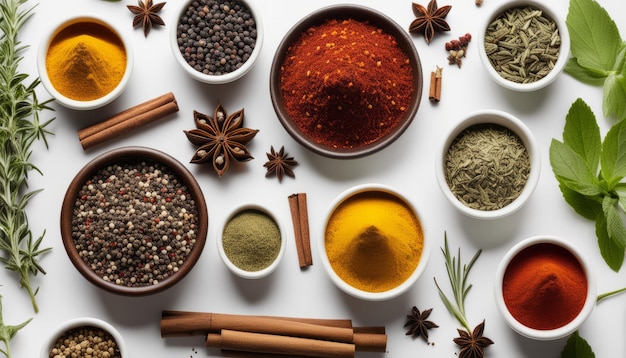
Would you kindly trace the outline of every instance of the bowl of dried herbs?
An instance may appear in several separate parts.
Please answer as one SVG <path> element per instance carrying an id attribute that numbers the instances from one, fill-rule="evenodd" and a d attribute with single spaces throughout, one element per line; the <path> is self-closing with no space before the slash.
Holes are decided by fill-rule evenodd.
<path id="1" fill-rule="evenodd" d="M 436 161 L 436 172 L 439 186 L 445 196 L 454 207 L 467 216 L 480 219 L 499 219 L 514 213 L 525 204 L 535 189 L 540 173 L 540 153 L 534 136 L 528 127 L 518 118 L 506 112 L 495 110 L 482 110 L 468 114 L 448 131 Z"/>
<path id="2" fill-rule="evenodd" d="M 478 44 L 479 54 L 486 70 L 492 79 L 505 88 L 522 92 L 528 92 L 538 90 L 553 82 L 564 69 L 569 57 L 570 41 L 569 33 L 564 18 L 551 9 L 549 3 L 530 0 L 515 0 L 502 3 L 494 8 L 479 29 Z"/>
<path id="3" fill-rule="evenodd" d="M 76 175 L 68 187 L 62 204 L 60 221 L 61 235 L 64 247 L 72 263 L 87 280 L 99 288 L 116 294 L 128 296 L 143 296 L 160 292 L 173 286 L 181 280 L 193 269 L 205 246 L 208 227 L 207 205 L 200 187 L 191 173 L 182 163 L 165 153 L 148 147 L 122 147 L 104 153 L 87 163 Z"/>

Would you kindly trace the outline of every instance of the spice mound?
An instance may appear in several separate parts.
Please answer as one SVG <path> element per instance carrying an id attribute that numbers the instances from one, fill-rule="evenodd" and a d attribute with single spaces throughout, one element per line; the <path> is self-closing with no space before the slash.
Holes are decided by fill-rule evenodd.
<path id="1" fill-rule="evenodd" d="M 422 255 L 424 240 L 421 224 L 417 216 L 410 207 L 396 196 L 382 191 L 367 191 L 353 195 L 340 204 L 329 217 L 325 232 L 325 248 L 331 267 L 340 278 L 349 285 L 360 290 L 370 292 L 385 292 L 397 287 L 407 280 L 415 270 Z"/>
<path id="2" fill-rule="evenodd" d="M 446 181 L 450 189 L 456 198 L 466 206 L 478 210 L 488 211 L 501 209 L 514 201 L 524 189 L 530 173 L 530 157 L 527 149 L 519 136 L 506 127 L 495 124 L 476 124 L 465 129 L 453 140 L 444 157 L 444 172 Z"/>
<path id="3" fill-rule="evenodd" d="M 49 358 L 84 357 L 122 357 L 117 343 L 111 334 L 103 329 L 89 326 L 85 326 L 72 329 L 62 334 L 56 341 L 49 351 Z"/>
<path id="4" fill-rule="evenodd" d="M 371 24 L 351 19 L 343 20 L 334 19 L 312 27 L 303 32 L 287 51 L 280 75 L 280 86 L 286 109 L 296 126 L 307 136 L 318 143 L 333 148 L 354 148 L 370 144 L 392 133 L 402 120 L 409 107 L 413 91 L 413 75 L 409 58 L 399 46 L 395 38 Z"/>
<path id="5" fill-rule="evenodd" d="M 555 329 L 563 326 L 572 321 L 583 308 L 587 294 L 587 278 L 581 264 L 573 254 L 563 247 L 554 244 L 544 243 L 531 246 L 523 250 L 515 256 L 505 271 L 503 282 L 503 295 L 507 308 L 516 320 L 532 329 L 546 330 Z"/>
<path id="6" fill-rule="evenodd" d="M 491 64 L 501 77 L 507 80 L 519 83 L 530 83 L 538 81 L 547 75 L 553 68 L 559 56 L 561 41 L 559 31 L 555 22 L 540 10 L 531 6 L 510 8 L 499 15 L 489 24 L 484 35 L 485 49 L 488 58 Z"/>
<path id="7" fill-rule="evenodd" d="M 98 170 L 91 179 L 87 180 L 78 193 L 73 210 L 72 227 L 72 238 L 78 254 L 91 269 L 104 280 L 121 286 L 136 287 L 155 285 L 176 273 L 194 248 L 196 241 L 198 225 L 198 211 L 195 202 L 184 183 L 170 168 L 159 163 L 146 160 L 112 164 Z"/>
<path id="8" fill-rule="evenodd" d="M 63 96 L 79 101 L 89 101 L 98 99 L 113 91 L 121 81 L 126 71 L 127 57 L 124 45 L 119 37 L 110 29 L 104 25 L 93 22 L 79 22 L 63 29 L 52 39 L 46 54 L 46 70 L 52 86 Z"/>
<path id="9" fill-rule="evenodd" d="M 256 46 L 257 36 L 257 24 L 249 8 L 242 1 L 234 0 L 200 0 L 191 2 L 178 20 L 177 39 L 179 50 L 186 62 L 197 71 L 209 75 L 222 75 L 236 71 L 249 59 Z"/>
<path id="10" fill-rule="evenodd" d="M 239 212 L 232 217 L 226 224 L 223 230 L 222 237 L 222 243 L 225 254 L 232 263 L 239 268 L 245 271 L 253 272 L 262 270 L 270 266 L 278 257 L 281 247 L 282 240 L 280 230 L 275 220 L 262 211 L 255 209 L 247 209 Z"/>

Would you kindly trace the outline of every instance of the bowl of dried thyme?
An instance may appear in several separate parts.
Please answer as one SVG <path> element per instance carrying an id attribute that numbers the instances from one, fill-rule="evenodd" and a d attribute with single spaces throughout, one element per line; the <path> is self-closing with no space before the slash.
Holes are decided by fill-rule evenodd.
<path id="1" fill-rule="evenodd" d="M 505 88 L 522 92 L 528 92 L 538 90 L 552 83 L 564 69 L 569 57 L 570 47 L 570 38 L 564 17 L 551 9 L 549 3 L 530 0 L 514 0 L 497 5 L 481 25 L 478 38 L 479 55 L 486 70 L 492 79 Z"/>
<path id="2" fill-rule="evenodd" d="M 253 67 L 260 55 L 264 36 L 264 30 L 259 11 L 255 10 L 252 1 L 240 0 L 196 0 L 182 2 L 176 21 L 176 26 L 172 26 L 170 36 L 170 45 L 176 60 L 184 71 L 193 78 L 201 82 L 209 84 L 223 84 L 233 82 L 248 73 Z"/>
<path id="3" fill-rule="evenodd" d="M 375 10 L 359 5 L 342 4 L 329 6 L 315 11 L 296 23 L 287 33 L 276 50 L 270 71 L 270 95 L 274 109 L 281 124 L 295 140 L 313 153 L 336 159 L 349 159 L 367 156 L 383 149 L 400 137 L 413 121 L 420 104 L 423 82 L 420 59 L 412 39 L 403 28 L 386 15 Z"/>
<path id="4" fill-rule="evenodd" d="M 44 342 L 41 349 L 40 358 L 63 357 L 99 357 L 124 358 L 128 356 L 128 352 L 126 344 L 122 336 L 118 330 L 109 323 L 101 319 L 90 317 L 78 317 L 64 322 L 57 327 L 53 329 L 51 335 Z"/>
<path id="5" fill-rule="evenodd" d="M 102 154 L 85 165 L 76 175 L 68 187 L 62 204 L 60 225 L 63 244 L 71 262 L 87 280 L 96 286 L 112 293 L 129 296 L 142 296 L 160 292 L 176 284 L 190 272 L 198 260 L 205 245 L 208 226 L 207 206 L 202 191 L 190 171 L 176 159 L 163 152 L 148 147 L 122 147 Z"/>
<path id="6" fill-rule="evenodd" d="M 528 201 L 538 182 L 541 166 L 539 149 L 534 136 L 528 127 L 518 118 L 506 112 L 495 110 L 482 110 L 469 113 L 451 128 L 447 133 L 436 160 L 436 173 L 439 186 L 447 200 L 462 213 L 470 217 L 489 220 L 502 218 L 512 214 L 518 210 Z"/>
<path id="7" fill-rule="evenodd" d="M 117 98 L 127 87 L 132 72 L 134 55 L 129 41 L 124 33 L 118 30 L 106 20 L 94 15 L 72 17 L 64 21 L 42 39 L 37 56 L 37 64 L 40 79 L 45 88 L 58 103 L 68 108 L 79 110 L 92 110 L 108 104 Z"/>

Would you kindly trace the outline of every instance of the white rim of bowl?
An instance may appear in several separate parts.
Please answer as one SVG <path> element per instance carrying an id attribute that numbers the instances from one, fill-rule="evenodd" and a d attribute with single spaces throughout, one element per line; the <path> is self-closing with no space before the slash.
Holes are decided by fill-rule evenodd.
<path id="1" fill-rule="evenodd" d="M 539 179 L 541 168 L 541 160 L 537 142 L 534 136 L 528 127 L 518 118 L 509 113 L 497 110 L 479 110 L 468 114 L 448 132 L 442 146 L 436 159 L 436 172 L 441 190 L 450 203 L 465 215 L 473 218 L 491 220 L 503 218 L 512 214 L 520 209 L 527 201 L 534 191 Z M 446 181 L 444 169 L 445 157 L 449 147 L 454 140 L 462 131 L 471 126 L 479 124 L 494 124 L 502 126 L 514 132 L 521 139 L 529 154 L 531 170 L 524 188 L 520 194 L 513 202 L 502 208 L 490 211 L 474 209 L 467 206 L 457 199 L 450 189 Z"/>
<path id="2" fill-rule="evenodd" d="M 80 317 L 78 318 L 71 319 L 62 323 L 57 327 L 53 329 L 51 334 L 43 343 L 40 356 L 42 358 L 48 358 L 50 350 L 59 337 L 72 329 L 87 326 L 99 328 L 104 330 L 110 334 L 114 339 L 120 351 L 121 357 L 126 357 L 127 351 L 126 344 L 120 332 L 109 323 L 101 319 L 90 317 Z"/>
<path id="3" fill-rule="evenodd" d="M 127 86 L 131 76 L 134 62 L 134 55 L 129 41 L 118 28 L 104 19 L 96 15 L 91 14 L 72 17 L 60 22 L 49 31 L 49 35 L 45 36 L 41 42 L 38 50 L 37 59 L 37 65 L 40 79 L 44 87 L 57 102 L 68 108 L 79 110 L 89 110 L 102 107 L 110 103 L 118 97 L 124 90 Z M 126 69 L 124 74 L 118 85 L 112 91 L 100 98 L 88 101 L 80 101 L 69 98 L 60 93 L 52 84 L 48 76 L 46 66 L 46 56 L 50 43 L 56 35 L 69 26 L 81 22 L 92 22 L 104 26 L 109 29 L 119 38 L 123 45 L 126 53 Z"/>
<path id="4" fill-rule="evenodd" d="M 177 32 L 179 21 L 183 14 L 187 9 L 192 1 L 185 1 L 181 6 L 180 10 L 176 12 L 176 16 L 173 20 L 170 32 L 170 46 L 176 60 L 181 66 L 185 72 L 198 81 L 209 84 L 224 84 L 232 82 L 242 77 L 250 71 L 258 59 L 263 48 L 264 30 L 263 23 L 259 12 L 252 3 L 251 1 L 241 0 L 235 0 L 240 2 L 246 6 L 255 20 L 257 31 L 257 37 L 255 47 L 250 56 L 239 69 L 229 73 L 221 75 L 208 75 L 198 71 L 191 67 L 185 60 L 179 50 L 177 40 Z"/>
<path id="5" fill-rule="evenodd" d="M 560 237 L 549 235 L 538 235 L 526 239 L 513 246 L 505 255 L 502 259 L 496 272 L 494 287 L 495 300 L 498 308 L 508 325 L 515 331 L 528 338 L 539 340 L 553 340 L 565 337 L 569 335 L 579 328 L 590 315 L 595 306 L 597 297 L 597 285 L 595 276 L 591 271 L 591 266 L 582 253 L 578 248 L 568 241 Z M 511 260 L 520 252 L 524 249 L 540 243 L 547 243 L 556 245 L 564 248 L 574 255 L 579 262 L 585 273 L 587 280 L 587 285 L 588 293 L 583 307 L 577 316 L 567 324 L 559 328 L 551 330 L 539 330 L 530 328 L 517 321 L 508 310 L 504 301 L 502 289 L 502 283 L 506 269 Z"/>
<path id="6" fill-rule="evenodd" d="M 563 70 L 569 58 L 570 46 L 570 36 L 564 19 L 553 10 L 548 2 L 541 2 L 534 0 L 514 0 L 501 3 L 492 10 L 487 18 L 480 26 L 478 30 L 478 49 L 479 55 L 484 66 L 491 78 L 500 85 L 508 89 L 521 92 L 529 92 L 541 89 L 553 82 Z M 561 44 L 558 59 L 553 68 L 546 76 L 535 82 L 524 84 L 511 81 L 505 79 L 499 75 L 492 65 L 484 49 L 484 35 L 489 24 L 499 15 L 508 9 L 527 5 L 541 10 L 557 25 L 561 39 Z"/>
<path id="7" fill-rule="evenodd" d="M 327 211 L 322 232 L 321 232 L 317 241 L 322 265 L 334 284 L 344 292 L 353 297 L 369 301 L 382 301 L 391 299 L 400 296 L 410 289 L 416 282 L 426 269 L 430 257 L 431 245 L 430 240 L 427 239 L 425 226 L 422 218 L 414 205 L 410 202 L 406 196 L 391 186 L 373 183 L 358 185 L 346 190 L 337 196 L 331 203 Z M 329 261 L 326 254 L 325 243 L 325 232 L 330 218 L 339 205 L 348 199 L 358 194 L 371 191 L 387 193 L 392 195 L 409 207 L 417 217 L 421 225 L 423 238 L 423 243 L 422 254 L 415 270 L 403 283 L 389 290 L 381 292 L 371 292 L 358 289 L 351 286 L 344 281 L 337 275 Z"/>
<path id="8" fill-rule="evenodd" d="M 281 222 L 275 214 L 268 208 L 262 205 L 253 203 L 250 203 L 237 206 L 223 222 L 218 233 L 216 241 L 219 255 L 223 262 L 231 272 L 240 277 L 250 279 L 257 279 L 265 277 L 272 273 L 278 266 L 282 260 L 286 247 L 286 232 Z M 258 271 L 249 271 L 242 269 L 237 266 L 229 259 L 224 250 L 223 244 L 223 232 L 225 227 L 233 217 L 244 210 L 256 210 L 261 212 L 268 216 L 275 222 L 279 229 L 281 240 L 280 248 L 277 256 L 271 264 L 263 269 Z"/>

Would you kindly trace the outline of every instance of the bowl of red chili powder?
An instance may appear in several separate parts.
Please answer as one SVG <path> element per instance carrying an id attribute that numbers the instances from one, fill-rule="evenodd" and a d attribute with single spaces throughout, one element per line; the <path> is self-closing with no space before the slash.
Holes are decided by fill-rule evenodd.
<path id="1" fill-rule="evenodd" d="M 548 235 L 542 235 L 529 238 L 518 243 L 505 254 L 496 273 L 495 292 L 497 307 L 510 327 L 521 335 L 538 340 L 553 340 L 568 336 L 579 328 L 592 312 L 597 298 L 596 281 L 589 264 L 579 249 L 565 239 Z"/>
<path id="2" fill-rule="evenodd" d="M 270 94 L 274 108 L 279 120 L 288 133 L 302 145 L 313 152 L 326 157 L 342 159 L 362 157 L 378 151 L 393 143 L 409 126 L 416 114 L 420 103 L 423 83 L 420 59 L 412 40 L 404 29 L 387 16 L 375 10 L 357 5 L 332 5 L 313 12 L 295 24 L 284 37 L 277 50 L 272 64 L 270 78 Z"/>
<path id="3" fill-rule="evenodd" d="M 100 288 L 113 293 L 128 296 L 141 296 L 161 292 L 182 280 L 194 267 L 204 248 L 208 227 L 208 217 L 206 204 L 202 191 L 192 174 L 176 159 L 163 152 L 148 147 L 122 147 L 102 154 L 85 165 L 76 175 L 68 187 L 62 205 L 60 220 L 62 241 L 71 262 L 88 281 Z"/>

